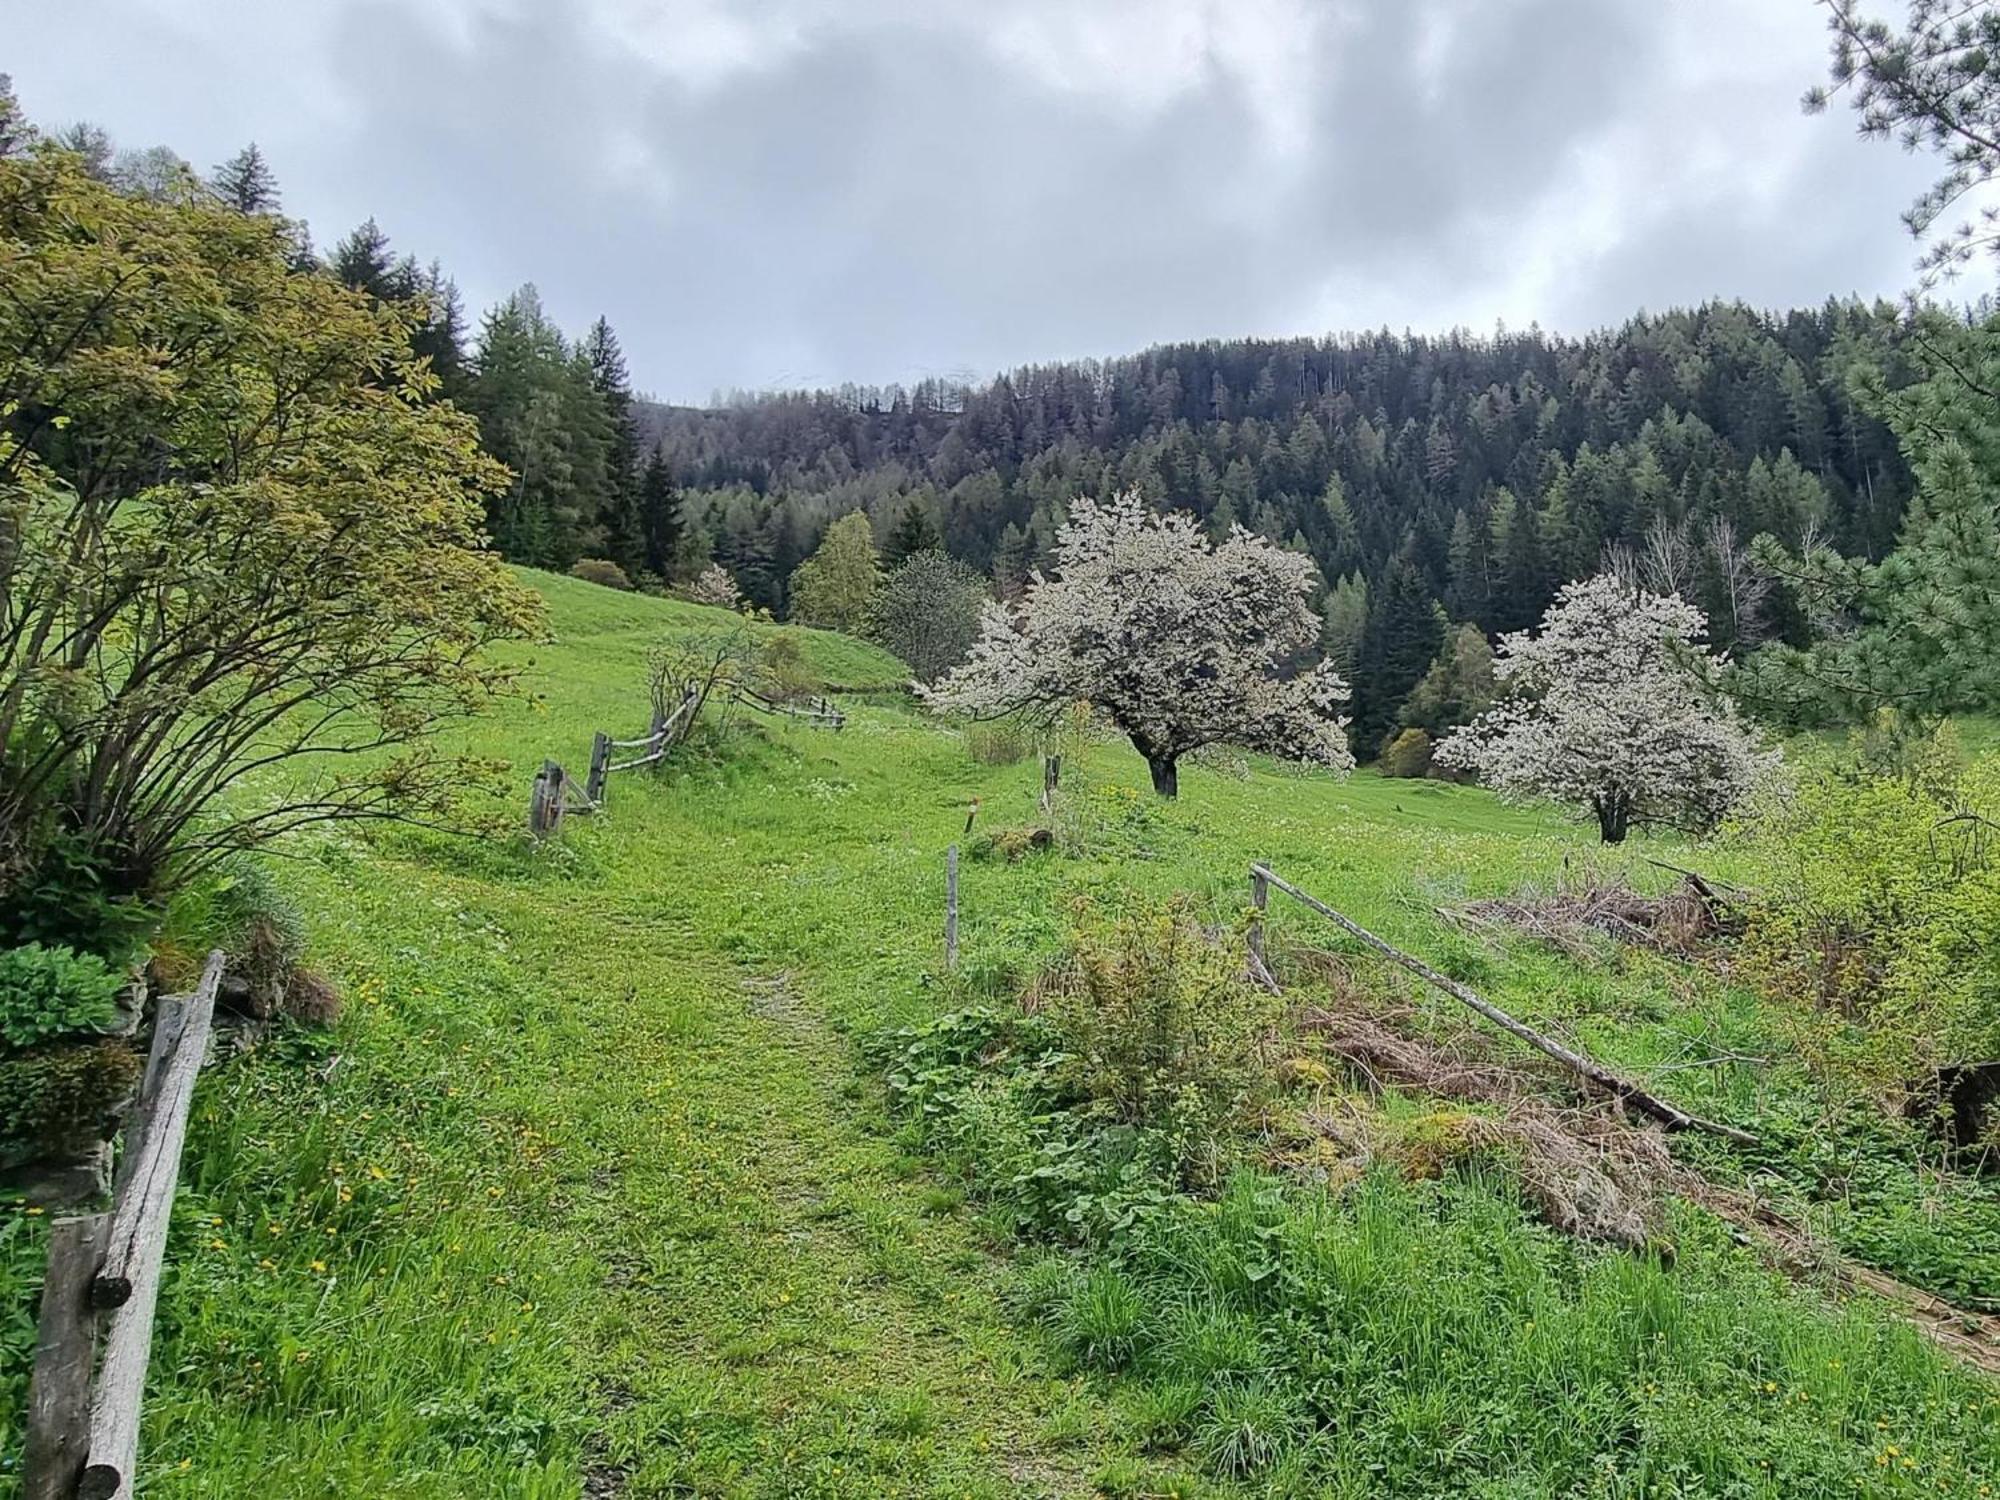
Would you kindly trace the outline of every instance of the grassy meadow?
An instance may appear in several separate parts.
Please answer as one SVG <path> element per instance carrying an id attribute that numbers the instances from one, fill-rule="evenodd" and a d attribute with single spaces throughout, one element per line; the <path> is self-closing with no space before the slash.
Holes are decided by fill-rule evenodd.
<path id="1" fill-rule="evenodd" d="M 995 1135 L 911 1117 L 883 1087 L 884 1059 L 941 1015 L 1005 1006 L 1067 942 L 1075 914 L 1184 892 L 1219 930 L 1241 921 L 1253 858 L 1697 1112 L 1757 1130 L 1757 1151 L 1687 1139 L 1686 1158 L 1779 1202 L 1851 1251 L 1915 1283 L 1968 1299 L 2000 1292 L 2000 1190 L 1943 1176 L 1902 1130 L 1833 1108 L 1790 1056 L 1770 1005 L 1704 971 L 1629 951 L 1580 962 L 1533 943 L 1468 935 L 1436 908 L 1600 872 L 1657 890 L 1673 879 L 1647 857 L 1753 879 L 1743 851 L 1638 840 L 1612 853 L 1552 812 L 1509 808 L 1472 787 L 1292 774 L 1257 760 L 1185 766 L 1177 804 L 1151 798 L 1138 757 L 1110 741 L 1070 747 L 1057 851 L 972 858 L 978 836 L 1034 822 L 1039 763 L 990 764 L 890 692 L 898 664 L 856 641 L 798 631 L 810 664 L 850 695 L 844 732 L 737 717 L 662 771 L 614 777 L 607 809 L 545 848 L 379 827 L 301 837 L 273 869 L 309 917 L 314 957 L 346 990 L 347 1013 L 330 1032 L 286 1031 L 204 1075 L 175 1215 L 146 1420 L 147 1495 L 173 1497 L 1147 1496 L 1989 1496 L 2000 1479 L 2000 1393 L 1875 1307 L 1780 1278 L 1694 1209 L 1674 1211 L 1672 1258 L 1576 1243 L 1538 1222 L 1504 1172 L 1473 1163 L 1415 1181 L 1389 1169 L 1322 1186 L 1250 1152 L 1212 1193 L 1154 1201 L 1122 1232 L 1069 1245 L 1006 1218 Z M 554 638 L 528 652 L 528 693 L 484 718 L 466 743 L 513 763 L 522 813 L 530 768 L 552 755 L 580 774 L 593 730 L 643 731 L 646 653 L 668 634 L 721 622 L 719 613 L 544 576 Z M 15 1452 L 44 1222 L 0 1207 L 0 1454 Z M 942 972 L 943 852 L 963 843 L 961 969 Z M 1274 896 L 1272 941 L 1341 948 L 1319 918 Z M 1277 1115 L 1348 1104 L 1353 1086 L 1321 1073 L 1298 1083 Z M 1408 1002 L 1442 1028 L 1462 1024 L 1447 1002 L 1408 989 Z M 1386 1101 L 1421 1122 L 1433 1103 Z"/>

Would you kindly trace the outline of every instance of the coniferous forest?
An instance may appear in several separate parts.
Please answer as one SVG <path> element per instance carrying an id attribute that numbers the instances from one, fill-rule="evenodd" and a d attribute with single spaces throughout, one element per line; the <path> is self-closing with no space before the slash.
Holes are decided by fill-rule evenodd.
<path id="1" fill-rule="evenodd" d="M 952 555 L 989 575 L 1004 595 L 1043 562 L 1066 505 L 1077 496 L 1135 487 L 1157 507 L 1194 511 L 1218 536 L 1237 523 L 1312 556 L 1326 585 L 1327 650 L 1353 677 L 1357 749 L 1373 750 L 1457 620 L 1497 633 L 1538 621 L 1560 583 L 1598 572 L 1608 547 L 1630 548 L 1706 609 L 1718 645 L 1734 650 L 1797 628 L 1774 599 L 1749 612 L 1737 600 L 1752 538 L 1762 533 L 1874 558 L 1892 544 L 1911 484 L 1891 433 L 1856 404 L 1851 384 L 1857 365 L 1896 375 L 1899 329 L 1893 308 L 1835 301 L 1779 316 L 1728 303 L 1633 319 L 1620 329 L 1574 338 L 1542 333 L 1350 336 L 1169 345 L 1124 359 L 1031 367 L 974 388 L 940 384 L 740 397 L 716 409 L 647 408 L 647 434 L 686 494 L 686 511 L 752 601 L 782 613 L 789 573 L 838 514 L 867 508 L 881 537 L 926 516 Z"/>

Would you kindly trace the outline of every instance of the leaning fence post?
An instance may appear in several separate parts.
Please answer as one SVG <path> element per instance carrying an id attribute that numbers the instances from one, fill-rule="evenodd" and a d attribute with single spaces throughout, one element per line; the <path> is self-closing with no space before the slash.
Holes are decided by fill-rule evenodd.
<path id="1" fill-rule="evenodd" d="M 1261 968 L 1265 964 L 1264 919 L 1268 907 L 1269 887 L 1268 877 L 1261 867 L 1253 866 L 1250 879 L 1251 891 L 1251 903 L 1254 913 L 1248 932 L 1248 944 L 1251 955 Z"/>
<path id="2" fill-rule="evenodd" d="M 589 769 L 586 782 L 585 793 L 587 800 L 594 805 L 602 802 L 611 754 L 611 739 L 609 733 L 599 730 L 594 735 Z"/>
<path id="3" fill-rule="evenodd" d="M 112 1215 L 100 1214 L 56 1220 L 50 1235 L 47 1274 L 41 1295 L 37 1341 L 29 1394 L 23 1462 L 23 1500 L 72 1500 L 89 1451 L 90 1391 L 98 1340 L 99 1319 L 89 1295 L 110 1236 Z"/>
<path id="4" fill-rule="evenodd" d="M 549 763 L 545 762 L 543 768 L 536 773 L 532 783 L 529 812 L 529 826 L 531 835 L 538 839 L 547 833 L 547 792 Z"/>
<path id="5" fill-rule="evenodd" d="M 958 956 L 958 845 L 952 843 L 946 851 L 945 957 L 947 970 L 955 970 Z"/>

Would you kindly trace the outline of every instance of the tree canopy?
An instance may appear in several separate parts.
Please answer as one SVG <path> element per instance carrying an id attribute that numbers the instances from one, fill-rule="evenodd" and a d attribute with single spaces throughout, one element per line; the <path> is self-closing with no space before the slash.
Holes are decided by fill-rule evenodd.
<path id="1" fill-rule="evenodd" d="M 504 488 L 505 472 L 481 451 L 472 420 L 430 398 L 434 379 L 411 352 L 412 315 L 293 269 L 283 225 L 225 208 L 191 180 L 174 196 L 139 196 L 102 185 L 75 154 L 40 147 L 0 161 L 0 495 L 0 891 L 17 895 L 54 839 L 95 867 L 113 894 L 143 894 L 165 875 L 308 822 L 339 816 L 440 814 L 474 769 L 431 748 L 431 731 L 505 687 L 510 674 L 483 656 L 488 642 L 533 629 L 538 604 L 482 546 L 481 499 Z M 318 760 L 322 774 L 253 796 L 235 793 L 255 771 L 303 756 Z"/>
<path id="2" fill-rule="evenodd" d="M 1471 724 L 1445 740 L 1436 753 L 1439 763 L 1475 772 L 1505 797 L 1546 797 L 1593 814 L 1604 842 L 1621 842 L 1632 826 L 1661 825 L 1700 830 L 1713 827 L 1776 759 L 1760 750 L 1729 702 L 1710 695 L 1687 659 L 1699 651 L 1706 623 L 1700 610 L 1676 597 L 1635 591 L 1613 575 L 1565 585 L 1538 631 L 1504 636 L 1494 671 L 1506 695 Z"/>
<path id="3" fill-rule="evenodd" d="M 978 716 L 1023 715 L 1054 717 L 1079 700 L 1106 714 L 1147 761 L 1156 792 L 1174 796 L 1179 758 L 1209 743 L 1226 742 L 1344 770 L 1352 766 L 1340 711 L 1348 687 L 1330 664 L 1302 665 L 1319 638 L 1320 622 L 1308 604 L 1315 577 L 1310 561 L 1238 528 L 1221 542 L 1211 542 L 1197 521 L 1184 513 L 1155 514 L 1133 492 L 1102 500 L 1079 498 L 1055 540 L 1055 575 L 1031 580 L 1017 604 L 988 603 L 970 658 L 924 694 L 934 708 Z"/>

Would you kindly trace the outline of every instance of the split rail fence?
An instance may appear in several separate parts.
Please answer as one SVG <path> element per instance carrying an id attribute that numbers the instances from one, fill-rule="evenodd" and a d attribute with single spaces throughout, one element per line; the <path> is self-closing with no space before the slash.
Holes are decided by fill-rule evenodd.
<path id="1" fill-rule="evenodd" d="M 605 730 L 594 734 L 587 774 L 581 784 L 555 760 L 546 760 L 534 779 L 530 793 L 529 828 L 537 839 L 559 832 L 564 817 L 588 815 L 604 808 L 610 775 L 659 765 L 675 745 L 687 739 L 705 698 L 691 686 L 671 712 L 656 709 L 652 726 L 646 735 L 631 739 L 615 739 Z M 744 686 L 728 688 L 730 700 L 758 713 L 802 720 L 838 731 L 845 725 L 845 714 L 824 697 L 816 697 L 803 704 L 786 704 Z M 619 751 L 636 752 L 621 760 L 613 758 Z"/>
<path id="2" fill-rule="evenodd" d="M 190 995 L 163 997 L 158 1003 L 149 1057 L 126 1131 L 124 1154 L 114 1182 L 113 1206 L 107 1212 L 58 1219 L 52 1227 L 30 1387 L 21 1489 L 23 1500 L 115 1500 L 135 1494 L 140 1415 L 167 1233 L 196 1079 L 206 1054 L 225 957 L 211 952 L 197 988 Z"/>

